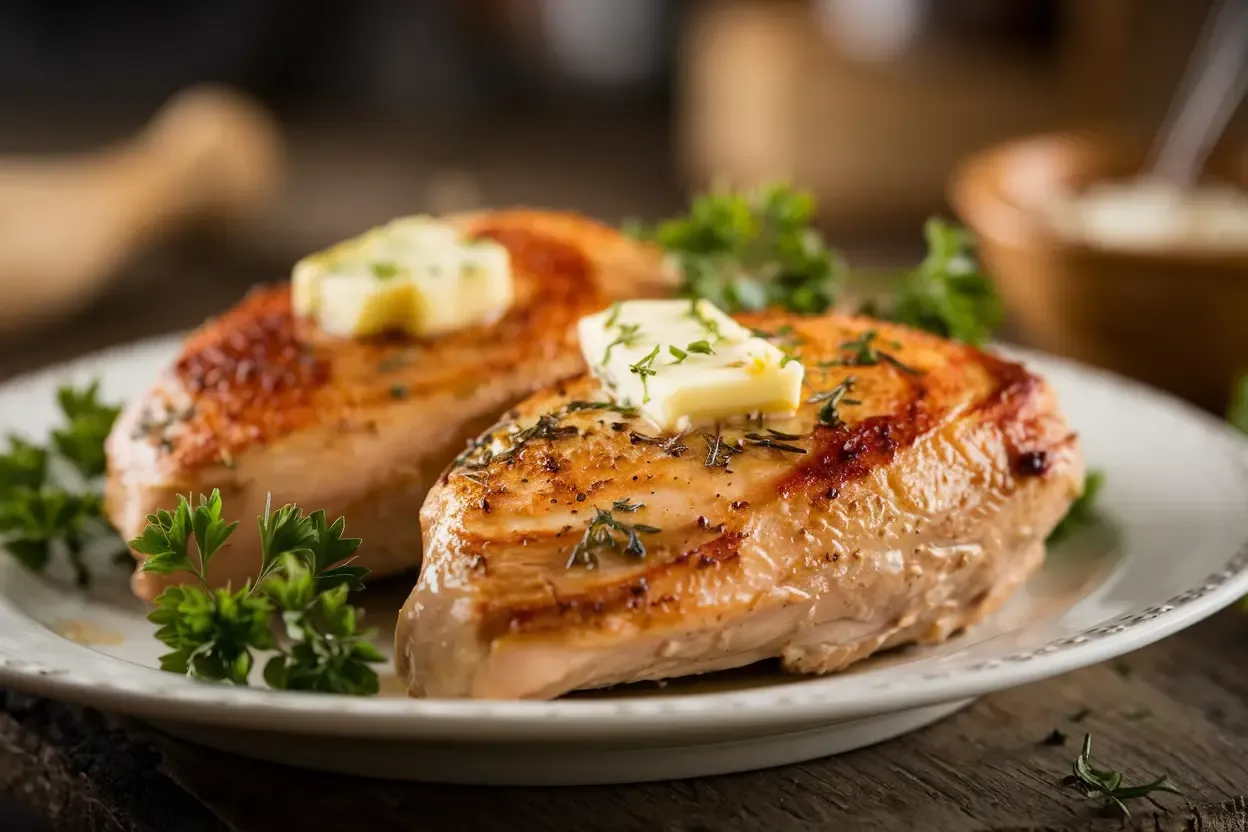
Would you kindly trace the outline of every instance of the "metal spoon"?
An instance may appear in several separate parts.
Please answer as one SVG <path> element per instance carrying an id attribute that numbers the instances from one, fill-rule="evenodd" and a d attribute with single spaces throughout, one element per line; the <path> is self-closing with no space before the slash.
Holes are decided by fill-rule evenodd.
<path id="1" fill-rule="evenodd" d="M 1219 0 L 1206 22 L 1154 146 L 1149 170 L 1152 176 L 1184 189 L 1190 189 L 1200 176 L 1208 156 L 1248 90 L 1248 0 Z"/>

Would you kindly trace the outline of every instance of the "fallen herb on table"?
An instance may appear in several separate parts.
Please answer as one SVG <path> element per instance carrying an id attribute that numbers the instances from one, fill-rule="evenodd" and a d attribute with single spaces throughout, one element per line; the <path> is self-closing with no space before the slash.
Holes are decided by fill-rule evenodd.
<path id="1" fill-rule="evenodd" d="M 1150 795 L 1154 793 L 1168 793 L 1178 795 L 1183 794 L 1164 774 L 1152 781 L 1132 786 L 1123 784 L 1124 775 L 1120 772 L 1096 768 L 1091 757 L 1091 735 L 1086 733 L 1081 749 L 1072 766 L 1072 774 L 1062 782 L 1078 789 L 1087 797 L 1103 799 L 1107 806 L 1116 807 L 1126 818 L 1131 816 L 1125 801 L 1142 798 L 1162 808 Z"/>
<path id="2" fill-rule="evenodd" d="M 150 516 L 141 535 L 129 543 L 132 550 L 147 556 L 140 569 L 158 574 L 188 573 L 196 580 L 163 590 L 148 618 L 160 626 L 155 636 L 172 650 L 160 658 L 161 669 L 200 679 L 246 685 L 258 651 L 276 651 L 264 667 L 264 679 L 272 688 L 361 695 L 377 694 L 380 680 L 370 665 L 386 659 L 373 643 L 375 632 L 358 630 L 358 611 L 347 602 L 349 591 L 361 588 L 368 571 L 349 562 L 362 541 L 343 537 L 344 519 L 328 524 L 323 510 L 306 515 L 292 504 L 272 512 L 269 504 L 257 519 L 261 544 L 261 562 L 257 578 L 238 589 L 210 587 L 208 580 L 209 563 L 239 525 L 222 520 L 220 494 L 215 488 L 210 496 L 199 495 L 198 505 L 181 495 L 173 512 L 161 510 Z M 275 618 L 280 618 L 284 641 L 274 637 Z"/>

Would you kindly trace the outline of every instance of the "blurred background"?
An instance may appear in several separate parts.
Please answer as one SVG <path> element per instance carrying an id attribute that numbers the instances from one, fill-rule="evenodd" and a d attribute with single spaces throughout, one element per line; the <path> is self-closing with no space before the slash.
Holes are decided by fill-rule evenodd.
<path id="1" fill-rule="evenodd" d="M 920 221 L 945 206 L 950 170 L 970 153 L 1012 137 L 1071 126 L 1111 122 L 1148 132 L 1160 121 L 1207 11 L 1206 3 L 1169 0 L 323 0 L 2 0 L 0 21 L 0 280 L 8 284 L 0 317 L 0 377 L 113 343 L 188 327 L 229 305 L 254 283 L 284 279 L 297 257 L 398 214 L 519 203 L 583 211 L 606 220 L 652 219 L 679 211 L 689 192 L 716 180 L 745 184 L 782 177 L 815 191 L 825 232 L 858 265 L 913 264 L 921 254 Z M 167 105 L 176 95 L 209 81 L 244 97 L 217 92 Z M 65 303 L 53 289 L 59 280 L 74 288 Z"/>

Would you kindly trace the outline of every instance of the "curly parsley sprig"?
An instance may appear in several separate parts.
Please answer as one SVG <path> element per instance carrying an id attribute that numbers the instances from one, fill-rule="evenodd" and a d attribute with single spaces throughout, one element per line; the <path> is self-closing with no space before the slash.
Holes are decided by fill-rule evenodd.
<path id="1" fill-rule="evenodd" d="M 188 573 L 198 581 L 167 588 L 155 599 L 156 609 L 147 617 L 161 627 L 154 635 L 172 650 L 160 658 L 161 669 L 207 680 L 247 685 L 256 651 L 276 651 L 264 668 L 264 679 L 273 688 L 364 695 L 377 693 L 380 680 L 370 665 L 386 661 L 372 641 L 376 632 L 358 630 L 358 611 L 347 602 L 349 591 L 360 588 L 369 570 L 349 562 L 362 541 L 342 536 L 346 523 L 341 517 L 330 525 L 323 510 L 306 515 L 294 504 L 273 511 L 269 502 L 257 520 L 261 546 L 261 564 L 257 578 L 238 589 L 209 587 L 208 565 L 239 525 L 222 520 L 220 493 L 215 489 L 210 496 L 199 495 L 198 505 L 180 495 L 176 509 L 151 515 L 141 535 L 129 543 L 132 549 L 147 556 L 141 569 L 158 574 Z M 273 622 L 280 615 L 285 641 L 274 638 Z"/>
<path id="2" fill-rule="evenodd" d="M 121 408 L 99 402 L 99 380 L 79 389 L 63 385 L 56 394 L 63 421 L 51 434 L 49 446 L 42 446 L 14 436 L 8 437 L 8 451 L 0 456 L 0 546 L 33 571 L 41 571 L 57 556 L 66 557 L 74 571 L 76 584 L 86 587 L 92 577 L 84 559 L 84 549 L 93 542 L 116 536 L 104 520 L 99 477 L 106 471 L 104 443 Z M 124 556 L 124 551 L 119 544 L 116 549 Z"/>
<path id="3" fill-rule="evenodd" d="M 990 278 L 982 269 L 974 255 L 973 236 L 964 228 L 934 216 L 923 227 L 928 253 L 917 267 L 903 274 L 892 298 L 886 302 L 865 304 L 861 312 L 870 316 L 893 321 L 931 332 L 943 337 L 974 345 L 983 345 L 1005 319 L 1002 302 Z"/>
<path id="4" fill-rule="evenodd" d="M 663 248 L 681 273 L 680 296 L 706 299 L 727 312 L 750 311 L 775 305 L 800 314 L 822 313 L 834 304 L 846 272 L 842 257 L 827 246 L 818 231 L 812 227 L 815 203 L 811 195 L 780 184 L 747 191 L 720 191 L 694 197 L 687 215 L 669 219 L 652 228 L 632 228 L 634 235 L 651 241 Z"/>

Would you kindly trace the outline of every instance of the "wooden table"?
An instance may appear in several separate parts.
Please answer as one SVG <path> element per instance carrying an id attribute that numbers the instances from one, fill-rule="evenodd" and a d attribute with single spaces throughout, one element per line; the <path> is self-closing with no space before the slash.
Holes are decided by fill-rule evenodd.
<path id="1" fill-rule="evenodd" d="M 176 830 L 486 830 L 645 830 L 681 832 L 836 830 L 927 830 L 1015 832 L 1121 829 L 1120 820 L 1100 817 L 1093 802 L 1062 786 L 1084 731 L 1093 733 L 1097 759 L 1138 779 L 1167 771 L 1197 805 L 1221 801 L 1248 791 L 1248 638 L 1248 620 L 1233 610 L 1117 662 L 982 698 L 967 709 L 929 728 L 878 746 L 829 759 L 760 772 L 674 782 L 560 789 L 478 788 L 376 781 L 303 771 L 242 759 L 169 738 L 128 719 L 17 694 L 0 694 L 0 790 L 52 822 L 55 829 L 162 831 Z M 1184 829 L 1191 812 L 1182 798 L 1162 798 L 1177 814 L 1159 821 L 1148 803 L 1136 807 L 1134 829 Z M 1248 815 L 1222 826 L 1209 822 L 1216 810 L 1206 806 L 1206 830 L 1248 829 Z M 1045 744 L 1054 728 L 1069 736 L 1064 745 Z"/>
<path id="2" fill-rule="evenodd" d="M 559 789 L 486 789 L 372 781 L 300 771 L 225 755 L 164 736 L 132 720 L 0 690 L 0 794 L 60 830 L 180 830 L 550 830 L 855 830 L 1072 830 L 1121 828 L 1119 820 L 1099 817 L 1095 804 L 1062 785 L 1085 730 L 1095 735 L 1097 759 L 1137 779 L 1167 772 L 1205 812 L 1203 829 L 1248 829 L 1243 813 L 1233 824 L 1218 824 L 1212 804 L 1248 792 L 1248 619 L 1233 610 L 1119 662 L 983 698 L 952 718 L 906 737 L 844 756 L 763 772 L 645 785 Z M 387 165 L 370 156 L 371 188 L 361 187 L 347 146 L 328 140 L 295 146 L 295 169 L 304 168 L 281 223 L 303 236 L 281 251 L 201 246 L 154 254 L 138 265 L 92 310 L 43 333 L 0 340 L 0 379 L 114 343 L 190 326 L 232 302 L 251 283 L 283 277 L 293 249 L 326 241 L 385 215 L 421 205 L 392 186 Z M 670 211 L 679 195 L 663 165 L 662 141 L 612 132 L 616 144 L 652 156 L 650 180 L 564 153 L 550 203 L 581 206 L 605 216 Z M 526 153 L 550 155 L 537 138 L 513 139 L 510 166 L 458 158 L 463 149 L 401 149 L 412 181 L 427 178 L 429 162 L 486 171 L 482 197 L 491 203 L 526 199 L 521 172 L 536 170 Z M 1134 829 L 1184 829 L 1191 812 L 1182 798 L 1164 800 L 1177 814 L 1156 822 L 1148 804 L 1137 807 Z M 354 208 L 351 216 L 316 214 L 320 207 L 345 198 Z M 1044 743 L 1055 728 L 1069 737 L 1063 746 Z M 0 809 L 0 830 L 22 829 Z M 338 179 L 316 178 L 317 170 L 335 171 Z M 595 201 L 603 193 L 617 195 L 617 202 Z"/>

